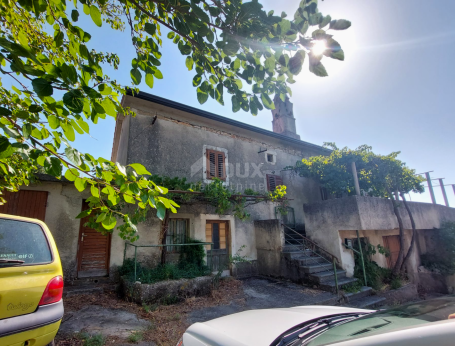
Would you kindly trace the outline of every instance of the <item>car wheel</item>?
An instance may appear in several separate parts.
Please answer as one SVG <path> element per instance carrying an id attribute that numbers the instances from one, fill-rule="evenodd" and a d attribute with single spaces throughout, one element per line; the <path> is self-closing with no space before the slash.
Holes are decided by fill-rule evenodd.
<path id="1" fill-rule="evenodd" d="M 47 345 L 45 346 L 55 346 L 56 344 L 55 345 L 55 340 L 53 340 Z"/>

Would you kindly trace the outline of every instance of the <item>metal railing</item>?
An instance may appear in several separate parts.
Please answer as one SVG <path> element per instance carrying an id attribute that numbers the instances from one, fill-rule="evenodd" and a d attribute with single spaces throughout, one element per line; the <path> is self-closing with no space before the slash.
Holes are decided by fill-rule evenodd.
<path id="1" fill-rule="evenodd" d="M 337 257 L 330 253 L 308 238 L 299 233 L 293 229 L 284 224 L 281 225 L 284 227 L 284 235 L 285 245 L 288 247 L 295 247 L 297 251 L 305 253 L 304 259 L 299 259 L 306 264 L 310 264 L 321 259 L 327 264 L 333 265 L 334 277 L 337 295 L 339 291 L 337 272 L 337 264 L 339 261 Z M 312 252 L 309 257 L 306 253 L 308 251 Z"/>
<path id="2" fill-rule="evenodd" d="M 136 282 L 137 274 L 137 248 L 140 247 L 147 247 L 145 248 L 154 247 L 166 247 L 171 245 L 169 244 L 149 245 L 137 245 L 129 243 L 125 243 L 124 253 L 123 260 L 123 264 L 125 263 L 127 248 L 129 246 L 135 247 L 134 252 L 134 282 Z M 209 242 L 199 242 L 201 243 L 197 243 L 175 244 L 171 244 L 173 246 L 189 246 L 200 245 L 204 246 L 206 245 L 210 245 L 210 269 L 212 272 L 212 251 L 213 243 Z"/>

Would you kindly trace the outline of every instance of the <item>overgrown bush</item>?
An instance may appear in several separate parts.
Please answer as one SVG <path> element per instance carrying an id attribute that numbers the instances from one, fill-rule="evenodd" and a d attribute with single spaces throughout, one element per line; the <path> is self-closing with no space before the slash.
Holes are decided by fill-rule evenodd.
<path id="1" fill-rule="evenodd" d="M 171 263 L 161 264 L 154 268 L 151 268 L 143 265 L 142 263 L 138 262 L 136 268 L 136 280 L 142 283 L 154 283 L 166 280 L 176 280 L 184 278 L 194 278 L 211 274 L 204 261 L 205 254 L 202 243 L 201 245 L 184 246 L 180 247 L 180 256 L 178 264 Z M 124 263 L 119 269 L 119 274 L 126 277 L 130 282 L 134 280 L 134 259 L 126 259 Z M 192 239 L 188 239 L 186 243 L 200 243 L 199 241 Z"/>
<path id="2" fill-rule="evenodd" d="M 372 255 L 376 254 L 376 250 L 374 246 L 370 244 L 364 244 L 363 249 L 365 272 L 367 280 L 367 284 L 376 290 L 380 290 L 384 284 L 389 284 L 392 280 L 392 271 L 389 269 L 380 267 L 375 261 L 371 260 Z M 362 268 L 360 255 L 354 252 L 355 264 L 354 273 L 354 277 L 358 278 L 364 284 L 364 276 Z"/>
<path id="3" fill-rule="evenodd" d="M 437 251 L 421 255 L 421 262 L 423 266 L 430 270 L 439 272 L 444 275 L 450 275 L 455 274 L 455 222 L 445 222 L 437 232 Z"/>

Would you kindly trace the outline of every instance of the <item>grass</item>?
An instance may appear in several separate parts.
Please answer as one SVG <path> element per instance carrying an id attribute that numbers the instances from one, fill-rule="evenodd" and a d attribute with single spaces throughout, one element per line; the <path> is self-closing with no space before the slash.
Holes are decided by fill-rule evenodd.
<path id="1" fill-rule="evenodd" d="M 91 335 L 87 333 L 82 333 L 77 336 L 77 337 L 82 340 L 83 340 L 83 346 L 103 346 L 105 343 L 105 338 L 102 334 L 97 334 Z"/>
<path id="2" fill-rule="evenodd" d="M 169 321 L 177 321 L 181 319 L 181 315 L 178 313 L 175 314 L 169 317 Z"/>
<path id="3" fill-rule="evenodd" d="M 141 331 L 136 331 L 129 335 L 129 336 L 127 340 L 130 342 L 135 343 L 139 342 L 143 340 L 143 332 Z"/>
<path id="4" fill-rule="evenodd" d="M 158 306 L 158 304 L 146 305 L 148 304 L 143 303 L 142 306 L 145 312 L 148 313 L 152 312 L 156 310 Z"/>
<path id="5" fill-rule="evenodd" d="M 397 289 L 402 287 L 402 282 L 400 278 L 396 277 L 394 278 L 393 278 L 390 284 L 391 289 Z"/>
<path id="6" fill-rule="evenodd" d="M 347 293 L 355 293 L 360 291 L 363 286 L 360 280 L 354 282 L 343 287 L 342 290 L 346 292 Z"/>

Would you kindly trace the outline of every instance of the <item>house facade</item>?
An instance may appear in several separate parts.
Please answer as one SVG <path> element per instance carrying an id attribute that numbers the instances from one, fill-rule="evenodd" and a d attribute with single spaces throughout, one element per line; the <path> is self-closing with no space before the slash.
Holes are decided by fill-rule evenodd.
<path id="1" fill-rule="evenodd" d="M 134 97 L 128 94 L 123 100 L 123 106 L 132 108 L 137 113 L 135 117 L 118 117 L 115 132 L 111 159 L 125 165 L 132 163 L 141 163 L 153 174 L 172 177 L 186 178 L 188 182 L 207 184 L 215 177 L 222 179 L 224 186 L 241 195 L 247 188 L 262 193 L 270 192 L 278 185 L 286 185 L 290 211 L 286 216 L 298 230 L 304 231 L 303 205 L 322 200 L 319 186 L 312 180 L 296 176 L 283 169 L 287 166 L 293 166 L 298 160 L 315 155 L 328 154 L 328 149 L 302 141 L 295 131 L 295 120 L 291 103 L 276 100 L 277 108 L 271 116 L 274 132 L 269 131 L 145 93 L 140 93 Z M 256 261 L 256 245 L 254 227 L 255 220 L 280 218 L 275 203 L 266 202 L 247 207 L 251 219 L 240 221 L 231 214 L 223 215 L 216 214 L 214 208 L 205 204 L 181 205 L 176 214 L 172 214 L 168 234 L 168 243 L 181 239 L 181 233 L 198 240 L 214 242 L 215 248 L 226 249 L 226 254 L 235 254 L 241 249 L 244 256 Z M 161 221 L 152 214 L 144 224 L 140 224 L 138 245 L 155 244 L 159 242 Z M 120 265 L 123 260 L 124 241 L 115 236 L 112 240 L 111 265 Z M 158 251 L 138 248 L 138 259 L 156 261 Z M 133 247 L 127 255 L 132 256 Z"/>

